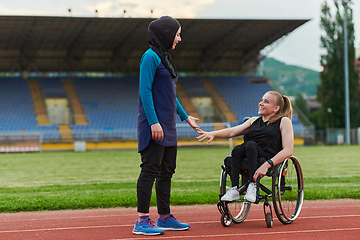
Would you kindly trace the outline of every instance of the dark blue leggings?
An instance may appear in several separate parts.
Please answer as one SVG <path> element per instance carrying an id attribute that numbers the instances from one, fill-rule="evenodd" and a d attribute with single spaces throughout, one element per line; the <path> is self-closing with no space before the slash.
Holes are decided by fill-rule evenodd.
<path id="1" fill-rule="evenodd" d="M 250 182 L 254 182 L 253 177 L 254 174 L 258 167 L 259 167 L 257 161 L 258 158 L 263 158 L 270 159 L 270 155 L 260 148 L 256 142 L 252 141 L 248 141 L 244 143 L 235 147 L 232 152 L 231 173 L 231 179 L 233 188 L 235 186 L 239 187 L 239 180 L 240 168 L 242 159 L 247 158 L 248 160 L 249 180 Z"/>

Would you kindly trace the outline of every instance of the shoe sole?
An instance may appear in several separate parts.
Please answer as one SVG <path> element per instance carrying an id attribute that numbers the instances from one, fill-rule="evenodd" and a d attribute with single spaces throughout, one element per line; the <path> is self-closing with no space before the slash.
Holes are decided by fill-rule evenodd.
<path id="1" fill-rule="evenodd" d="M 181 228 L 172 228 L 158 227 L 157 225 L 158 228 L 166 231 L 170 230 L 171 231 L 183 231 L 188 229 L 191 227 Z"/>
<path id="2" fill-rule="evenodd" d="M 133 234 L 140 235 L 147 235 L 151 236 L 158 235 L 163 235 L 164 234 L 164 230 L 163 232 L 155 233 L 146 233 L 142 232 L 132 231 Z"/>
<path id="3" fill-rule="evenodd" d="M 244 199 L 249 202 L 251 203 L 255 203 L 256 199 L 253 201 L 250 200 L 245 197 Z"/>
<path id="4" fill-rule="evenodd" d="M 240 198 L 236 198 L 238 199 L 221 199 L 221 201 L 226 202 L 230 202 L 238 200 L 240 200 Z"/>
<path id="5" fill-rule="evenodd" d="M 240 200 L 240 196 L 236 196 L 235 198 L 228 198 L 224 196 L 219 200 L 224 201 L 233 201 Z"/>

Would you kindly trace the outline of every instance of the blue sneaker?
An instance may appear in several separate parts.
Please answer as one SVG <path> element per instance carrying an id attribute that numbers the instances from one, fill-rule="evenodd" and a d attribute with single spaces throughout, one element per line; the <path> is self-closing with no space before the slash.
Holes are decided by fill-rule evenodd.
<path id="1" fill-rule="evenodd" d="M 164 234 L 164 230 L 160 229 L 161 228 L 156 227 L 150 218 L 147 218 L 139 224 L 137 220 L 134 227 L 134 228 L 132 232 L 135 234 L 142 235 L 160 235 Z"/>
<path id="2" fill-rule="evenodd" d="M 170 217 L 165 220 L 158 218 L 157 223 L 157 227 L 164 230 L 185 230 L 189 229 L 190 225 L 191 224 L 182 223 L 177 220 L 171 213 L 170 216 Z"/>

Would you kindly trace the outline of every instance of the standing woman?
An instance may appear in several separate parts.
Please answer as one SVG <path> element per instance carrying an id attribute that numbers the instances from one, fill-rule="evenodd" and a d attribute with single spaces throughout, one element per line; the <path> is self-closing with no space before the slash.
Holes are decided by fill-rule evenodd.
<path id="1" fill-rule="evenodd" d="M 181 120 L 185 120 L 195 131 L 200 131 L 196 123 L 199 119 L 187 115 L 176 97 L 176 82 L 178 78 L 176 69 L 168 50 L 175 49 L 177 43 L 181 41 L 180 33 L 182 28 L 177 20 L 168 16 L 164 16 L 151 22 L 148 28 L 148 40 L 150 47 L 143 55 L 140 62 L 139 97 L 139 109 L 137 121 L 138 151 L 141 156 L 141 171 L 137 183 L 137 197 L 138 203 L 137 208 L 139 216 L 132 233 L 136 234 L 151 235 L 163 234 L 165 230 L 187 230 L 191 225 L 179 222 L 170 212 L 170 197 L 171 179 L 176 167 L 177 144 L 176 121 L 176 113 L 180 116 Z M 157 206 L 159 217 L 155 226 L 149 216 L 149 211 L 152 189 L 154 181 L 157 201 Z"/>

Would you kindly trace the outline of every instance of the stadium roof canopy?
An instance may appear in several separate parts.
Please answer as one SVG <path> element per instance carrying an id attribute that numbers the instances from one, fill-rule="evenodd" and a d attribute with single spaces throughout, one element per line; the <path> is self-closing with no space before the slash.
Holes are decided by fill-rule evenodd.
<path id="1" fill-rule="evenodd" d="M 0 72 L 9 72 L 25 71 L 54 72 L 84 71 L 109 72 L 138 73 L 140 57 L 148 49 L 147 36 L 147 27 L 153 19 L 147 18 L 98 18 L 54 17 L 30 16 L 0 16 Z M 182 41 L 171 54 L 177 67 L 178 71 L 199 73 L 204 72 L 245 72 L 256 69 L 260 51 L 288 34 L 309 20 L 242 20 L 208 19 L 178 19 L 182 26 Z"/>

